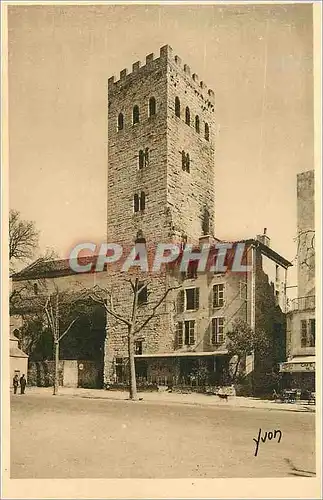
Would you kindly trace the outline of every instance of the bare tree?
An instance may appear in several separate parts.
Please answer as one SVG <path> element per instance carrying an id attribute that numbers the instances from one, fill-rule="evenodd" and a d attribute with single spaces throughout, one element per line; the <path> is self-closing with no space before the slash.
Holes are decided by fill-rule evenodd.
<path id="1" fill-rule="evenodd" d="M 181 288 L 181 285 L 170 287 L 166 290 L 158 301 L 154 304 L 145 318 L 138 325 L 138 298 L 140 294 L 147 285 L 147 281 L 139 282 L 139 277 L 132 280 L 127 280 L 131 286 L 132 294 L 132 298 L 131 311 L 128 317 L 123 314 L 119 314 L 114 307 L 113 295 L 112 291 L 97 285 L 91 290 L 85 290 L 85 292 L 94 302 L 98 303 L 104 307 L 107 313 L 114 317 L 118 321 L 126 325 L 127 327 L 128 354 L 130 370 L 129 397 L 132 401 L 138 399 L 137 392 L 135 362 L 134 353 L 135 355 L 135 341 L 140 333 L 157 314 L 159 307 L 163 304 L 170 292 L 177 289 Z"/>
<path id="2" fill-rule="evenodd" d="M 306 266 L 309 270 L 313 270 L 315 265 L 315 229 L 306 229 L 304 230 L 299 230 L 296 238 L 297 242 L 297 256 L 299 266 Z"/>
<path id="3" fill-rule="evenodd" d="M 35 294 L 33 288 L 35 284 L 27 280 L 20 289 L 16 289 L 11 293 L 10 302 L 10 310 L 11 314 L 19 314 L 26 319 L 26 315 L 33 315 L 33 320 L 36 318 L 38 325 L 47 322 L 47 326 L 53 338 L 54 346 L 54 356 L 55 366 L 53 394 L 57 395 L 59 384 L 59 348 L 60 342 L 71 329 L 75 322 L 79 319 L 80 315 L 78 314 L 71 318 L 71 311 L 72 305 L 78 301 L 79 295 L 68 292 L 62 292 L 54 282 L 54 290 L 50 291 L 47 286 L 46 278 L 37 280 L 37 294 Z M 44 332 L 43 328 L 34 332 L 27 341 L 29 347 L 37 342 Z"/>
<path id="4" fill-rule="evenodd" d="M 35 226 L 35 223 L 31 221 L 21 219 L 20 211 L 14 210 L 10 210 L 9 219 L 9 260 L 12 268 L 14 261 L 20 261 L 25 262 L 32 258 L 38 246 L 39 234 Z"/>
<path id="5" fill-rule="evenodd" d="M 58 393 L 59 381 L 59 348 L 60 342 L 64 337 L 70 330 L 74 324 L 78 319 L 77 317 L 71 320 L 65 328 L 61 329 L 60 320 L 60 316 L 62 313 L 62 308 L 66 307 L 66 300 L 65 303 L 62 299 L 62 295 L 57 289 L 54 293 L 48 295 L 44 306 L 44 310 L 47 318 L 49 328 L 52 334 L 54 343 L 54 358 L 55 364 L 53 396 Z"/>

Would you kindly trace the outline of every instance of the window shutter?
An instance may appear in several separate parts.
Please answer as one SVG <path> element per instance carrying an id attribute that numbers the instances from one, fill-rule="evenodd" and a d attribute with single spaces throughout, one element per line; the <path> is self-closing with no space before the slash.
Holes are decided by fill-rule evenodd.
<path id="1" fill-rule="evenodd" d="M 180 313 L 184 311 L 184 290 L 180 290 L 180 291 L 177 297 L 177 312 Z"/>
<path id="2" fill-rule="evenodd" d="M 194 345 L 195 343 L 195 321 L 193 320 L 189 322 L 189 345 Z"/>
<path id="3" fill-rule="evenodd" d="M 196 288 L 195 291 L 195 309 L 199 309 L 199 288 Z"/>
<path id="4" fill-rule="evenodd" d="M 183 345 L 183 322 L 178 322 L 176 328 L 176 344 L 178 348 L 182 347 Z"/>
<path id="5" fill-rule="evenodd" d="M 209 304 L 209 307 L 210 315 L 213 309 L 213 286 L 212 286 L 209 292 L 208 300 Z"/>
<path id="6" fill-rule="evenodd" d="M 210 323 L 210 335 L 211 343 L 213 346 L 216 342 L 216 319 L 214 318 L 213 317 Z"/>

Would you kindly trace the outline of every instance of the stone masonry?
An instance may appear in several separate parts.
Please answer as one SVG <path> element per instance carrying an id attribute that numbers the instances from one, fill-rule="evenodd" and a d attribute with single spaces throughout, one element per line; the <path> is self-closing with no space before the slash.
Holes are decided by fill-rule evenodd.
<path id="1" fill-rule="evenodd" d="M 185 240 L 196 243 L 203 232 L 214 233 L 214 94 L 195 74 L 191 74 L 189 66 L 182 63 L 178 56 L 174 56 L 171 47 L 165 46 L 160 49 L 160 57 L 155 59 L 153 54 L 148 54 L 144 67 L 138 62 L 134 63 L 130 75 L 125 68 L 120 73 L 120 79 L 110 78 L 108 84 L 108 133 L 108 200 L 107 231 L 108 241 L 121 244 L 126 250 L 133 245 L 139 233 L 145 239 L 148 246 L 155 243 Z M 157 317 L 152 320 L 142 333 L 144 352 L 153 353 L 173 351 L 175 347 L 174 304 L 176 300 L 176 292 L 172 292 L 166 302 L 159 308 Z M 127 357 L 127 328 L 110 316 L 107 331 L 105 369 L 105 383 L 112 382 L 115 371 L 115 359 Z M 140 308 L 138 323 L 145 317 L 167 289 L 177 283 L 176 277 L 162 273 L 150 280 L 148 285 L 149 301 Z M 109 275 L 117 311 L 130 316 L 132 293 L 127 278 L 119 273 Z M 134 195 L 145 192 L 145 208 L 134 212 Z M 148 153 L 144 166 L 140 165 L 140 151 Z M 189 156 L 189 168 L 183 169 L 183 155 Z M 155 101 L 154 113 L 149 107 L 152 97 Z M 137 105 L 137 118 L 134 110 Z"/>

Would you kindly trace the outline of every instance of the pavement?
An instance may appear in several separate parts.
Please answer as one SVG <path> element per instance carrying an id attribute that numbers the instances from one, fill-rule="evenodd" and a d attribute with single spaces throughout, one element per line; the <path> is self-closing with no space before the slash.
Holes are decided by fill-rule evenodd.
<path id="1" fill-rule="evenodd" d="M 61 396 L 53 397 L 50 390 L 34 392 L 30 389 L 25 395 L 11 395 L 11 454 L 10 475 L 12 479 L 121 478 L 163 479 L 188 478 L 220 478 L 309 477 L 315 477 L 315 413 L 272 411 L 235 407 L 221 403 L 216 405 L 164 403 L 180 396 L 169 394 L 145 394 L 146 400 L 134 402 L 125 400 L 126 394 L 105 391 L 109 397 L 93 398 L 73 396 L 73 391 L 61 391 Z M 191 395 L 182 395 L 181 399 L 188 400 Z"/>
<path id="2" fill-rule="evenodd" d="M 151 402 L 165 404 L 181 404 L 226 407 L 249 408 L 286 411 L 315 413 L 315 405 L 310 404 L 306 401 L 294 403 L 285 403 L 248 397 L 229 396 L 227 400 L 221 399 L 215 395 L 210 395 L 195 393 L 185 394 L 173 392 L 161 391 L 163 392 L 138 392 L 139 401 Z M 58 396 L 80 397 L 82 398 L 115 400 L 124 401 L 129 399 L 129 395 L 127 391 L 122 391 L 98 389 L 91 389 L 59 387 Z M 53 395 L 53 387 L 44 388 L 38 387 L 28 387 L 26 391 L 30 394 L 48 396 Z"/>

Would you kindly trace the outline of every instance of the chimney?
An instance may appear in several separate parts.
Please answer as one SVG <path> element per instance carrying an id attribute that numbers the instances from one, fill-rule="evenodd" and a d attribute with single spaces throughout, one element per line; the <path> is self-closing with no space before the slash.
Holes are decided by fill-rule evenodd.
<path id="1" fill-rule="evenodd" d="M 263 230 L 263 234 L 261 235 L 257 235 L 256 238 L 259 241 L 264 245 L 268 247 L 270 247 L 270 239 L 267 234 L 267 228 L 264 228 Z"/>

